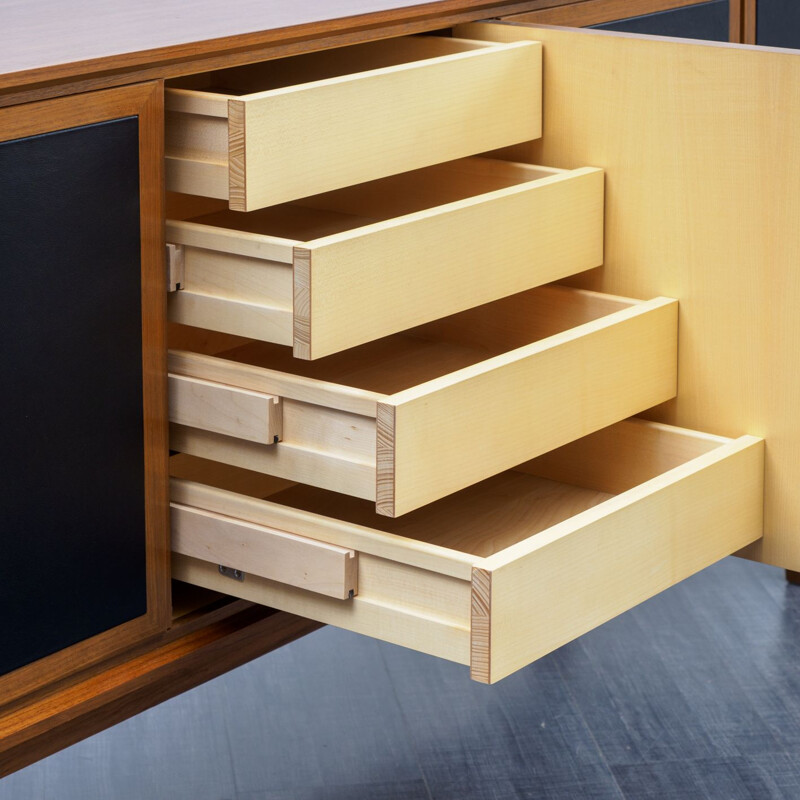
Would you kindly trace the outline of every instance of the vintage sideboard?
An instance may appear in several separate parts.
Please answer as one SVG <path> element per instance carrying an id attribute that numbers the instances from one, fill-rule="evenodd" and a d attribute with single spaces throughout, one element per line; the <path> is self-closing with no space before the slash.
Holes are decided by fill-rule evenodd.
<path id="1" fill-rule="evenodd" d="M 730 553 L 800 571 L 800 136 L 800 52 L 544 26 L 525 20 L 553 2 L 388 2 L 145 2 L 137 4 L 13 4 L 0 10 L 0 257 L 3 346 L 0 709 L 0 776 L 329 623 L 468 665 L 472 679 L 492 683 Z"/>

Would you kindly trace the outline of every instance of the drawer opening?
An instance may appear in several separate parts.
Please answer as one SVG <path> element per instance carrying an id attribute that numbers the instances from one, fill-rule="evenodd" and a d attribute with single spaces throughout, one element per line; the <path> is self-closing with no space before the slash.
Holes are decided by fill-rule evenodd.
<path id="1" fill-rule="evenodd" d="M 472 156 L 242 214 L 228 209 L 186 213 L 192 206 L 203 208 L 196 200 L 172 204 L 178 216 L 167 221 L 167 242 L 180 249 L 183 264 L 181 290 L 170 294 L 171 321 L 291 346 L 295 358 L 314 359 L 508 295 L 598 266 L 602 260 L 603 172 L 593 168 L 567 170 Z"/>
<path id="2" fill-rule="evenodd" d="M 558 286 L 543 286 L 314 361 L 295 360 L 287 347 L 255 341 L 212 356 L 184 351 L 170 351 L 170 374 L 281 398 L 282 436 L 277 444 L 268 445 L 246 437 L 233 437 L 212 426 L 176 424 L 190 416 L 177 410 L 171 429 L 171 448 L 179 451 L 374 501 L 379 512 L 393 518 L 666 400 L 676 393 L 677 301 L 662 298 L 640 301 Z"/>
<path id="3" fill-rule="evenodd" d="M 259 476 L 179 455 L 172 460 L 172 502 L 188 520 L 173 558 L 174 574 L 180 579 L 470 665 L 472 678 L 490 684 L 762 536 L 764 441 L 750 435 L 731 439 L 629 418 L 393 520 L 376 515 L 368 502 L 306 485 L 259 485 Z M 215 565 L 204 560 L 192 542 L 191 509 L 293 533 L 358 552 L 358 595 L 345 603 L 254 577 L 234 586 L 220 578 Z M 245 549 L 236 568 L 249 569 Z"/>
<path id="4" fill-rule="evenodd" d="M 503 299 L 311 362 L 295 359 L 287 348 L 264 342 L 252 342 L 220 354 L 230 361 L 326 382 L 326 390 L 349 394 L 352 389 L 384 395 L 392 395 L 444 377 L 519 348 L 526 347 L 621 311 L 642 305 L 642 301 L 557 286 L 544 286 Z M 365 398 L 375 399 L 373 394 L 364 394 Z"/>
<path id="5" fill-rule="evenodd" d="M 390 39 L 340 47 L 221 70 L 172 79 L 166 83 L 169 89 L 187 89 L 234 97 L 272 91 L 322 80 L 329 80 L 353 74 L 399 66 L 407 63 L 497 46 L 491 43 L 448 37 L 414 36 Z"/>
<path id="6" fill-rule="evenodd" d="M 348 46 L 170 80 L 165 91 L 165 122 L 166 188 L 172 191 L 227 200 L 234 211 L 249 211 L 535 139 L 541 135 L 541 46 L 532 42 L 503 44 L 429 36 L 392 39 Z"/>

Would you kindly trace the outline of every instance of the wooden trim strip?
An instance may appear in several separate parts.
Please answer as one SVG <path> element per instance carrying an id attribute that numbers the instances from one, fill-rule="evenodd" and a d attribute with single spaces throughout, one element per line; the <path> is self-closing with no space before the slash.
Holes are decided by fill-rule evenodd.
<path id="1" fill-rule="evenodd" d="M 165 89 L 165 111 L 179 112 L 224 118 L 229 117 L 228 96 L 222 94 L 179 88 Z"/>
<path id="2" fill-rule="evenodd" d="M 176 503 L 171 504 L 172 534 L 172 551 L 241 570 L 245 572 L 341 600 L 351 599 L 358 591 L 358 553 L 353 550 L 255 523 L 248 522 L 213 512 Z"/>
<path id="3" fill-rule="evenodd" d="M 292 345 L 293 314 L 291 310 L 262 304 L 197 292 L 186 287 L 177 292 L 171 293 L 168 300 L 169 318 L 171 322 L 214 330 L 220 328 L 225 332 L 242 337 L 264 339 L 283 345 Z M 192 273 L 189 269 L 188 286 L 191 286 Z"/>
<path id="4" fill-rule="evenodd" d="M 305 402 L 375 418 L 377 403 L 385 400 L 387 396 L 377 393 L 254 366 L 217 357 L 184 351 L 169 350 L 169 373 L 196 377 Z"/>
<path id="5" fill-rule="evenodd" d="M 707 0 L 583 0 L 543 10 L 536 10 L 503 18 L 504 21 L 580 27 L 595 25 L 698 4 Z"/>
<path id="6" fill-rule="evenodd" d="M 311 319 L 312 303 L 311 286 L 312 252 L 309 248 L 295 247 L 293 251 L 294 268 L 293 273 L 293 356 L 302 359 L 311 359 Z"/>
<path id="7" fill-rule="evenodd" d="M 186 376 L 168 375 L 170 422 L 201 428 L 226 435 L 268 445 L 276 443 L 282 437 L 282 406 L 280 397 Z"/>
<path id="8" fill-rule="evenodd" d="M 377 407 L 376 430 L 376 509 L 378 513 L 390 516 L 394 516 L 395 500 L 395 440 L 396 406 L 385 403 L 379 403 Z"/>
<path id="9" fill-rule="evenodd" d="M 205 249 L 213 250 L 231 254 L 289 264 L 293 264 L 293 253 L 294 241 L 284 238 L 229 229 L 188 221 L 166 220 L 166 234 L 168 242 Z"/>
<path id="10" fill-rule="evenodd" d="M 744 21 L 744 0 L 729 0 L 729 41 L 735 43 L 739 43 L 743 41 L 742 37 Z"/>
<path id="11" fill-rule="evenodd" d="M 743 43 L 755 45 L 757 42 L 757 9 L 756 0 L 741 0 L 743 3 L 741 40 Z"/>
<path id="12" fill-rule="evenodd" d="M 491 591 L 492 575 L 491 571 L 478 568 L 472 568 L 471 620 L 470 655 L 470 677 L 477 682 L 489 683 L 491 674 Z"/>
<path id="13" fill-rule="evenodd" d="M 171 618 L 168 533 L 168 462 L 166 370 L 166 328 L 163 311 L 166 288 L 165 253 L 163 231 L 163 85 L 158 81 L 79 96 L 35 103 L 20 108 L 0 109 L 0 139 L 7 140 L 136 115 L 139 119 L 139 147 L 143 411 L 144 426 L 143 438 L 145 481 L 145 514 L 147 614 L 0 677 L 0 697 L 4 703 L 44 686 L 58 677 L 73 673 L 132 646 L 167 628 Z"/>
<path id="14" fill-rule="evenodd" d="M 296 445 L 286 442 L 268 446 L 211 432 L 173 424 L 170 428 L 170 440 L 172 449 L 192 455 L 246 469 L 310 484 L 331 490 L 374 501 L 375 497 L 375 463 L 366 461 L 355 453 L 342 453 L 335 449 L 324 451 L 303 445 Z"/>
<path id="15" fill-rule="evenodd" d="M 537 535 L 512 546 L 481 561 L 479 567 L 492 571 L 496 571 L 529 555 L 547 548 L 554 543 L 637 504 L 671 486 L 677 486 L 693 476 L 705 474 L 716 465 L 745 463 L 749 458 L 763 465 L 764 440 L 758 437 L 745 435 L 666 472 L 585 511 Z M 760 478 L 756 482 L 758 491 L 753 493 L 759 497 L 763 495 L 759 488 Z M 723 466 L 720 471 L 724 473 L 727 468 Z M 759 530 L 752 538 L 760 536 Z M 719 490 L 726 488 L 720 483 Z M 757 472 L 764 472 L 762 467 Z"/>
<path id="16" fill-rule="evenodd" d="M 321 627 L 319 623 L 269 609 L 253 608 L 198 629 L 105 669 L 78 682 L 50 692 L 38 701 L 25 704 L 0 716 L 0 778 L 74 743 L 105 729 L 242 664 L 291 642 Z"/>
<path id="17" fill-rule="evenodd" d="M 432 2 L 355 15 L 319 19 L 309 23 L 269 28 L 260 31 L 236 32 L 224 37 L 194 41 L 147 49 L 132 49 L 112 55 L 53 64 L 53 52 L 47 49 L 47 63 L 43 66 L 16 70 L 10 63 L 0 75 L 0 94 L 28 86 L 40 86 L 43 91 L 60 91 L 53 83 L 71 81 L 65 91 L 84 91 L 109 85 L 109 81 L 123 82 L 171 77 L 234 66 L 307 51 L 447 27 L 455 24 L 517 13 L 554 4 L 552 0 L 528 0 L 524 2 L 488 2 L 484 0 L 441 0 Z M 330 8 L 321 6 L 321 15 L 332 13 Z"/>

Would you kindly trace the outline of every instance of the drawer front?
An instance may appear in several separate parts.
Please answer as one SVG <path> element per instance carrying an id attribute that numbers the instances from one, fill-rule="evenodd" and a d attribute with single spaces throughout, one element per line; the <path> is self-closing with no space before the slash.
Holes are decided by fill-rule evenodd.
<path id="1" fill-rule="evenodd" d="M 174 450 L 372 500 L 381 515 L 399 516 L 556 447 L 673 397 L 676 389 L 677 302 L 661 298 L 643 303 L 557 287 L 543 287 L 418 328 L 409 336 L 397 336 L 318 362 L 307 362 L 306 375 L 264 368 L 259 363 L 298 369 L 279 347 L 264 345 L 244 349 L 232 360 L 176 351 L 171 354 L 170 370 L 173 374 L 282 397 L 282 439 L 269 445 L 179 423 L 187 417 L 173 404 L 171 446 Z M 365 390 L 331 380 L 346 381 L 348 371 L 356 382 L 404 385 L 418 376 L 424 380 L 393 394 Z M 535 341 L 534 325 L 558 332 Z M 504 347 L 522 341 L 531 343 L 508 350 Z"/>
<path id="2" fill-rule="evenodd" d="M 351 49 L 364 54 L 364 65 L 375 63 L 375 48 L 407 48 L 410 62 L 316 81 L 312 70 L 307 83 L 258 92 L 248 77 L 251 94 L 240 95 L 172 87 L 167 90 L 167 188 L 174 191 L 228 199 L 231 209 L 247 211 L 533 139 L 541 135 L 541 48 L 535 43 L 501 45 L 465 42 L 460 53 L 458 41 L 425 37 L 359 46 Z M 324 54 L 328 59 L 347 61 L 349 48 Z M 330 74 L 330 67 L 324 65 L 318 75 Z"/>
<path id="3" fill-rule="evenodd" d="M 603 170 L 588 168 L 563 171 L 482 159 L 468 159 L 336 193 L 332 197 L 308 200 L 309 208 L 289 207 L 260 217 L 243 231 L 224 226 L 243 223 L 231 212 L 190 221 L 168 221 L 167 240 L 183 248 L 184 272 L 180 290 L 170 294 L 169 313 L 172 321 L 292 346 L 295 357 L 312 360 L 600 265 L 603 257 Z M 451 184 L 454 192 L 468 197 L 308 241 L 282 238 L 287 223 L 282 214 L 312 230 L 324 215 L 363 219 L 363 214 L 391 214 L 392 197 L 402 193 L 435 201 L 442 192 L 439 183 Z"/>
<path id="4" fill-rule="evenodd" d="M 230 551 L 231 566 L 246 573 L 241 582 L 223 576 L 217 564 L 195 556 L 192 525 L 185 522 L 173 559 L 174 577 L 468 665 L 475 680 L 490 684 L 762 536 L 763 441 L 747 435 L 732 441 L 635 419 L 614 425 L 401 519 L 377 518 L 363 502 L 300 486 L 259 499 L 184 479 L 172 480 L 173 513 L 214 513 L 255 526 L 267 526 L 358 551 L 358 594 L 344 601 L 315 594 L 282 581 L 260 578 L 246 548 Z"/>

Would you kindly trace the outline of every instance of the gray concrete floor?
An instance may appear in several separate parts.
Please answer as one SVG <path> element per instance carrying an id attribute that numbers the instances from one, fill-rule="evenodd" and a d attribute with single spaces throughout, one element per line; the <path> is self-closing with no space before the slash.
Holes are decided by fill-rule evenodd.
<path id="1" fill-rule="evenodd" d="M 529 798 L 555 800 L 646 799 L 671 800 L 800 798 L 800 588 L 786 584 L 781 570 L 729 558 L 490 688 L 469 682 L 467 669 L 328 627 L 0 781 L 0 800 L 153 800 L 161 798 L 196 800 L 502 800 Z"/>

